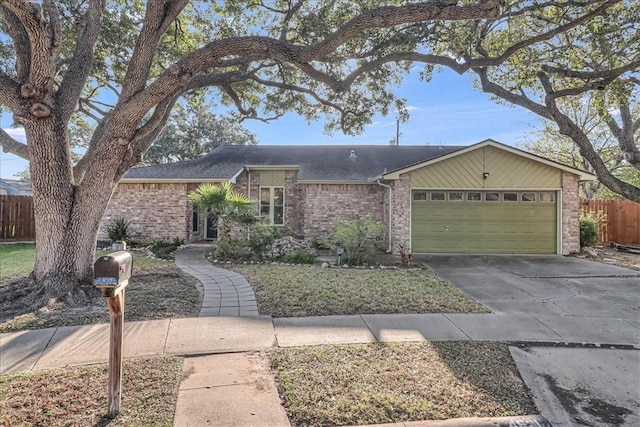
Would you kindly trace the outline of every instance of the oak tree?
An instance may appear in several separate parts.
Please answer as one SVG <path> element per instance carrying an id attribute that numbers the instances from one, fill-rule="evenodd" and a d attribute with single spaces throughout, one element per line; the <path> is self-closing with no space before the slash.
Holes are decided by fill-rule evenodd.
<path id="1" fill-rule="evenodd" d="M 499 18 L 465 22 L 439 22 L 433 32 L 436 36 L 419 40 L 415 48 L 408 52 L 394 54 L 392 60 L 402 59 L 425 63 L 427 76 L 434 66 L 447 67 L 459 73 L 471 73 L 476 79 L 477 87 L 493 96 L 496 101 L 525 108 L 541 117 L 561 135 L 571 141 L 601 183 L 617 194 L 631 200 L 640 201 L 640 188 L 635 184 L 640 173 L 640 108 L 638 101 L 640 90 L 640 2 L 620 0 L 600 1 L 530 1 L 508 3 Z M 602 132 L 589 132 L 572 113 L 576 104 L 587 103 L 615 143 L 614 157 L 620 158 L 620 165 L 630 175 L 630 179 L 620 179 L 597 150 Z"/>
<path id="2" fill-rule="evenodd" d="M 328 125 L 358 131 L 377 110 L 387 111 L 396 101 L 387 87 L 411 65 L 388 63 L 372 68 L 365 78 L 349 78 L 349 72 L 376 55 L 394 51 L 394 46 L 385 42 L 399 37 L 410 28 L 428 27 L 438 22 L 495 18 L 501 13 L 501 0 L 407 2 L 389 1 L 387 6 L 376 0 L 336 1 L 275 0 L 267 2 L 248 0 L 221 2 L 190 2 L 186 0 L 112 1 L 0 0 L 0 106 L 11 111 L 15 122 L 25 127 L 26 145 L 0 131 L 2 148 L 29 160 L 36 219 L 36 256 L 31 297 L 36 305 L 57 297 L 71 303 L 85 301 L 91 280 L 94 250 L 99 224 L 114 189 L 125 173 L 139 162 L 160 133 L 179 97 L 209 87 L 224 102 L 236 106 L 241 116 L 270 120 L 292 109 L 312 120 L 329 113 Z M 82 116 L 96 125 L 86 150 L 78 162 L 72 162 L 68 129 L 71 122 Z"/>

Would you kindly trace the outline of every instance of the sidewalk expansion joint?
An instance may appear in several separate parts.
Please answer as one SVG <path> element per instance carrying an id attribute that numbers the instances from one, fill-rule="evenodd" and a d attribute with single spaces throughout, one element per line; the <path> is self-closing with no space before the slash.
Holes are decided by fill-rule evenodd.
<path id="1" fill-rule="evenodd" d="M 47 342 L 47 343 L 41 353 L 40 353 L 35 361 L 29 369 L 29 370 L 33 370 L 45 352 L 49 347 L 54 337 L 58 331 L 60 327 L 56 327 L 53 333 Z"/>
<path id="2" fill-rule="evenodd" d="M 534 319 L 543 326 L 549 330 L 554 334 L 563 340 L 567 341 L 565 339 L 565 338 L 546 324 L 532 314 L 529 314 L 530 317 Z"/>
<path id="3" fill-rule="evenodd" d="M 461 328 L 447 316 L 447 313 L 442 313 L 443 317 L 444 317 L 453 325 L 465 336 L 471 341 L 476 341 L 471 337 Z"/>
<path id="4" fill-rule="evenodd" d="M 180 388 L 179 390 L 180 392 L 189 391 L 199 390 L 216 389 L 228 387 L 241 386 L 250 385 L 254 385 L 256 384 L 255 380 L 250 382 L 238 382 L 231 384 L 225 384 L 215 385 L 203 386 L 187 388 Z"/>

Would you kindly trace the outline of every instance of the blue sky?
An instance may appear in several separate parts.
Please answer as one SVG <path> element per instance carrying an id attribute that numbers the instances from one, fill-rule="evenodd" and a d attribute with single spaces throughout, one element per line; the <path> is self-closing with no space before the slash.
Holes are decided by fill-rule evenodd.
<path id="1" fill-rule="evenodd" d="M 474 89 L 471 78 L 465 75 L 461 76 L 451 71 L 435 73 L 431 81 L 426 83 L 419 81 L 417 72 L 407 77 L 396 93 L 407 99 L 410 115 L 409 121 L 401 124 L 400 145 L 468 145 L 490 138 L 509 145 L 519 146 L 535 127 L 540 126 L 540 122 L 535 115 L 521 108 L 502 105 L 490 100 L 490 96 Z M 376 117 L 363 134 L 356 136 L 346 136 L 338 132 L 330 136 L 323 134 L 323 122 L 309 124 L 302 118 L 291 112 L 276 121 L 267 123 L 249 120 L 244 122 L 245 126 L 257 135 L 259 144 L 387 144 L 395 137 L 396 127 L 395 116 Z M 12 154 L 0 152 L 0 174 L 2 178 L 9 178 L 27 167 L 27 162 Z M 4 112 L 0 118 L 0 125 L 16 137 L 24 133 L 18 129 L 8 129 L 11 124 L 10 114 Z"/>

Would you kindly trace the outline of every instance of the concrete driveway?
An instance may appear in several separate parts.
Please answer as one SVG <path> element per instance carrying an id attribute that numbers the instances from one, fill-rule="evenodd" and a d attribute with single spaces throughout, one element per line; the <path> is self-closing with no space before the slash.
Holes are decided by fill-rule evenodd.
<path id="1" fill-rule="evenodd" d="M 613 343 L 622 330 L 640 338 L 640 272 L 577 258 L 557 256 L 491 256 L 469 255 L 415 255 L 414 258 L 430 268 L 496 313 L 518 313 L 529 315 L 557 331 L 571 331 L 572 336 L 580 336 L 580 330 L 599 331 L 604 343 Z M 640 425 L 640 351 L 636 349 L 581 348 L 578 340 L 577 347 L 536 347 L 534 343 L 524 347 L 511 347 L 510 351 L 525 382 L 531 391 L 537 406 L 554 427 L 595 426 L 605 425 L 609 426 L 632 427 Z"/>
<path id="2" fill-rule="evenodd" d="M 544 315 L 551 314 L 575 316 L 604 317 L 624 319 L 635 326 L 640 327 L 640 271 L 623 268 L 577 258 L 558 256 L 519 256 L 447 255 L 414 255 L 415 259 L 427 266 L 494 312 L 521 313 Z"/>

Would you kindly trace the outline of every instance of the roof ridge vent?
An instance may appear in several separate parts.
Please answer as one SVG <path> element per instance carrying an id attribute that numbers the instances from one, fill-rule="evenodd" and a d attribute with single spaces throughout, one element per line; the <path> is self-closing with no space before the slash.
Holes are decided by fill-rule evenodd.
<path id="1" fill-rule="evenodd" d="M 351 150 L 350 155 L 349 157 L 353 159 L 355 159 L 357 157 L 356 154 L 355 150 Z"/>

